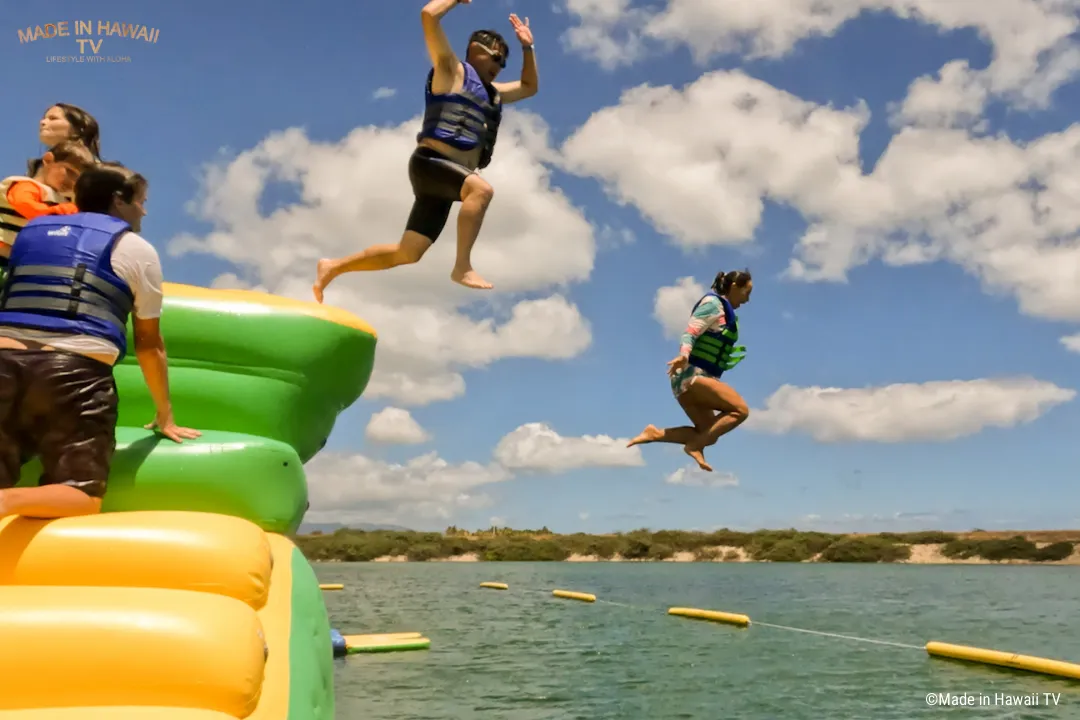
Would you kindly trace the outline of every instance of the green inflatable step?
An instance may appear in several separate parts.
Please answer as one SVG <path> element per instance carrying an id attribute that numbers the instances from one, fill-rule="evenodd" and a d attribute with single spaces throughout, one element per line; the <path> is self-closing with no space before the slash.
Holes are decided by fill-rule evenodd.
<path id="1" fill-rule="evenodd" d="M 305 463 L 323 447 L 339 413 L 354 403 L 364 391 L 372 373 L 377 339 L 374 330 L 354 316 L 340 309 L 250 291 L 216 290 L 166 283 L 161 326 L 169 357 L 171 396 L 178 424 L 205 430 L 221 430 L 271 438 L 291 445 Z M 120 426 L 141 427 L 154 416 L 154 408 L 133 352 L 115 370 L 120 398 Z M 129 325 L 129 346 L 133 346 Z"/>
<path id="2" fill-rule="evenodd" d="M 297 530 L 307 507 L 308 497 L 303 465 L 296 451 L 287 444 L 273 439 L 222 431 L 205 431 L 200 438 L 178 444 L 143 428 L 121 427 L 117 429 L 117 447 L 102 512 L 145 510 L 180 510 L 219 513 L 248 519 L 268 532 L 290 534 Z M 23 467 L 19 486 L 32 486 L 40 476 L 41 466 L 37 459 Z"/>

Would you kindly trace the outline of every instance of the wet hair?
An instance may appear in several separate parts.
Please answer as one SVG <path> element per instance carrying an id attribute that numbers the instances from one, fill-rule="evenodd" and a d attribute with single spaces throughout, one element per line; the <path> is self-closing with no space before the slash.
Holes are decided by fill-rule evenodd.
<path id="1" fill-rule="evenodd" d="M 117 162 L 103 162 L 82 172 L 74 187 L 75 203 L 79 211 L 106 214 L 110 214 L 114 199 L 118 196 L 126 202 L 132 202 L 138 193 L 149 185 L 144 177 Z"/>
<path id="2" fill-rule="evenodd" d="M 468 47 L 471 47 L 474 42 L 484 47 L 501 52 L 504 64 L 508 60 L 510 52 L 510 47 L 501 34 L 494 30 L 486 29 L 482 29 L 474 32 L 470 35 L 466 55 L 468 54 Z"/>
<path id="3" fill-rule="evenodd" d="M 748 269 L 736 271 L 718 272 L 711 289 L 720 295 L 724 295 L 730 291 L 731 287 L 743 287 L 752 280 L 750 271 Z"/>
<path id="4" fill-rule="evenodd" d="M 95 159 L 100 159 L 100 129 L 97 121 L 90 113 L 75 105 L 64 103 L 55 103 L 47 108 L 46 112 L 53 107 L 60 108 L 71 127 L 72 134 L 70 139 L 80 141 L 89 151 Z M 41 157 L 28 161 L 28 175 L 33 176 L 41 167 Z"/>
<path id="5" fill-rule="evenodd" d="M 81 142 L 77 140 L 68 140 L 59 143 L 48 151 L 56 162 L 66 162 L 82 170 L 95 165 L 97 160 L 88 148 Z"/>

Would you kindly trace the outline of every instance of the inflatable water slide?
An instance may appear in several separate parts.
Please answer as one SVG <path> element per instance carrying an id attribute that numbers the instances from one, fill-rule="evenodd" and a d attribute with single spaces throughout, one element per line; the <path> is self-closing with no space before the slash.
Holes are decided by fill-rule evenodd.
<path id="1" fill-rule="evenodd" d="M 377 333 L 355 316 L 336 308 L 259 293 L 167 284 L 162 326 L 169 356 L 171 391 L 178 423 L 203 430 L 202 438 L 178 445 L 143 428 L 155 413 L 134 355 L 115 369 L 121 403 L 116 455 L 101 515 L 51 520 L 12 518 L 0 520 L 0 720 L 234 720 L 333 720 L 334 714 L 332 638 L 324 600 L 312 568 L 288 536 L 296 531 L 308 506 L 304 464 L 323 447 L 339 413 L 359 398 L 372 375 Z M 35 483 L 41 466 L 35 461 L 24 468 L 21 484 Z"/>

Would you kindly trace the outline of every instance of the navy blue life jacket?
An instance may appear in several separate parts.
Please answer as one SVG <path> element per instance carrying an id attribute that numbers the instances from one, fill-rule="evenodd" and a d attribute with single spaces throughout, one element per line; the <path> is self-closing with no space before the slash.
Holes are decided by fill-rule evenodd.
<path id="1" fill-rule="evenodd" d="M 425 90 L 425 112 L 421 129 L 417 136 L 417 140 L 429 138 L 441 141 L 457 149 L 467 151 L 481 147 L 480 169 L 486 167 L 490 162 L 497 139 L 502 113 L 502 102 L 500 93 L 490 84 L 483 81 L 473 66 L 467 62 L 462 62 L 465 74 L 463 88 L 456 93 L 436 94 L 431 91 L 435 69 L 429 70 Z"/>
<path id="2" fill-rule="evenodd" d="M 115 243 L 130 227 L 128 223 L 108 215 L 93 213 L 80 213 L 71 215 L 43 216 L 30 220 L 15 238 L 0 298 L 0 326 L 18 327 L 49 332 L 100 337 L 119 348 L 118 363 L 127 354 L 127 322 L 134 305 L 134 295 L 128 284 L 114 273 L 111 263 Z"/>

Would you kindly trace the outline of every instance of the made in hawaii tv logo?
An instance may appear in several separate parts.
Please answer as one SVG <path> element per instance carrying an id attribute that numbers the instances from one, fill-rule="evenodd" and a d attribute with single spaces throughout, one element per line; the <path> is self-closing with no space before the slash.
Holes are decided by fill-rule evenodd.
<path id="1" fill-rule="evenodd" d="M 160 30 L 143 25 L 105 20 L 76 20 L 53 22 L 17 29 L 20 45 L 47 40 L 65 40 L 73 52 L 69 54 L 48 54 L 45 58 L 46 62 L 65 63 L 130 63 L 131 58 L 122 44 L 114 43 L 113 39 L 141 42 L 153 44 L 159 40 Z M 106 40 L 110 43 L 107 47 Z"/>

